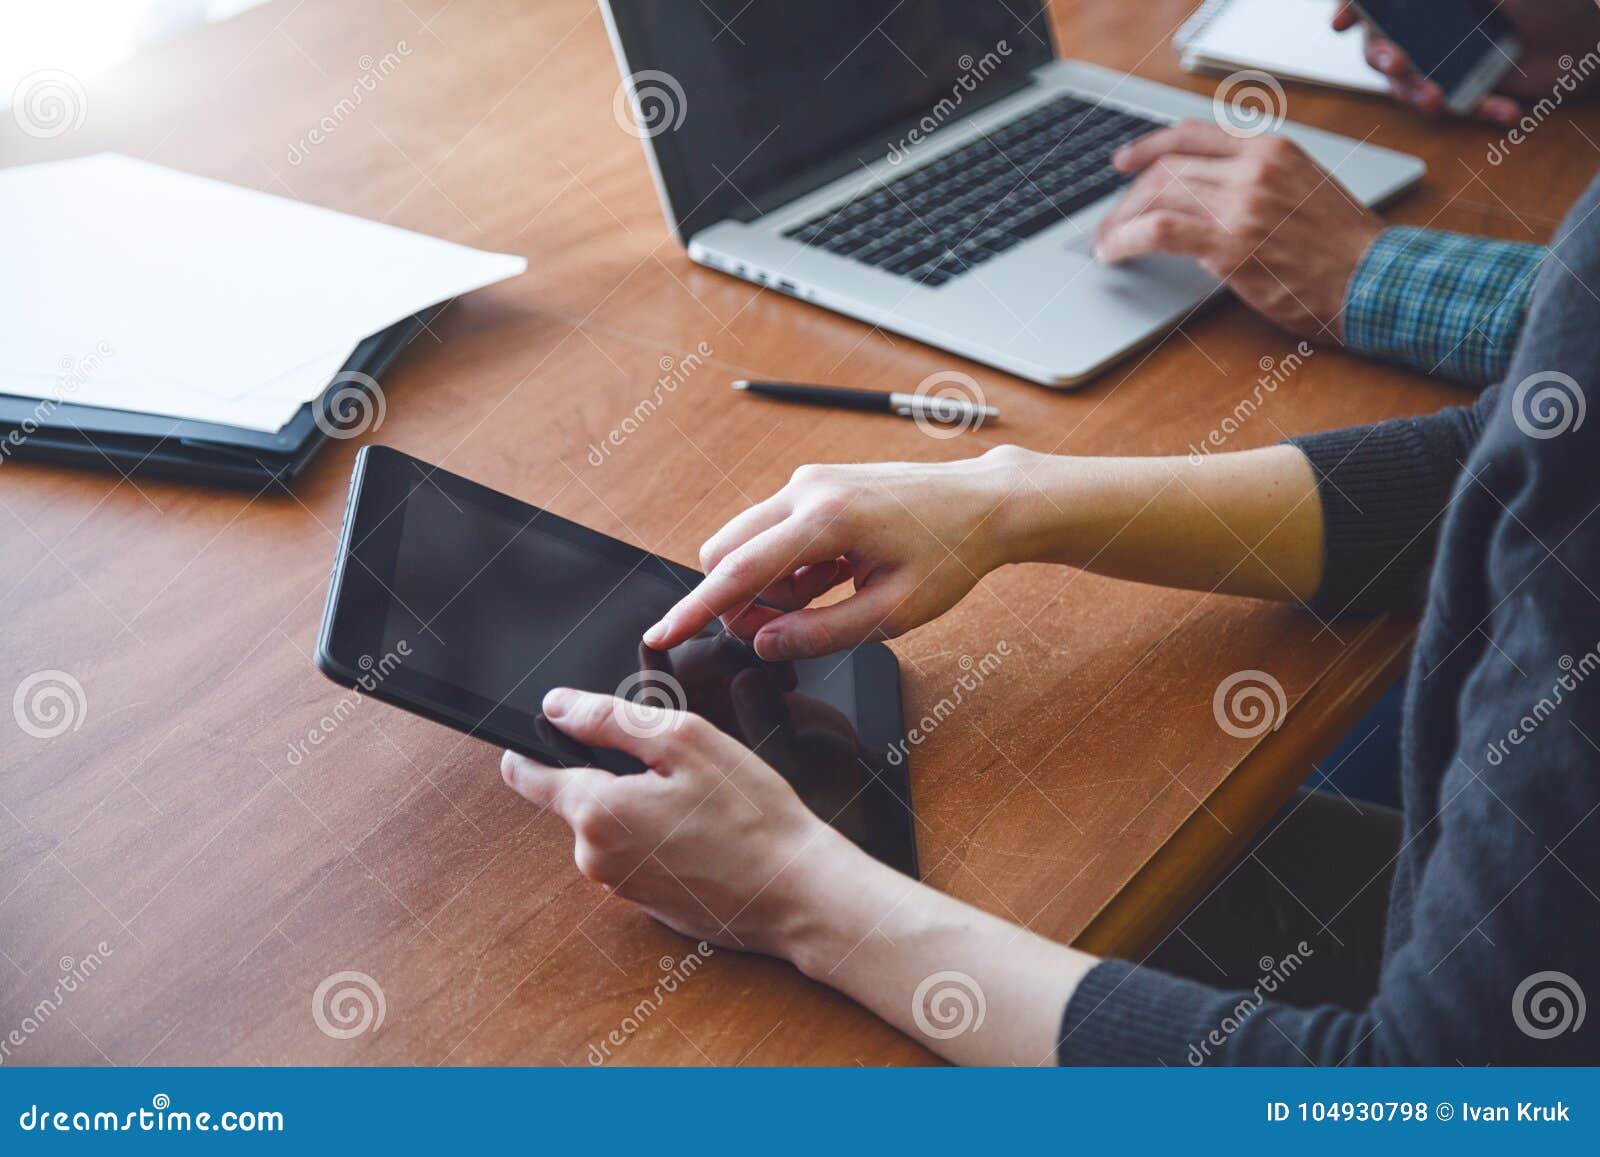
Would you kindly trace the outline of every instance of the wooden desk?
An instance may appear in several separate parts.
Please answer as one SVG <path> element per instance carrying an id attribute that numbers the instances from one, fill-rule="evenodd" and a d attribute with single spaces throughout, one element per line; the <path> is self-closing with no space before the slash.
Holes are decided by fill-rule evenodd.
<path id="1" fill-rule="evenodd" d="M 9 605 L 0 692 L 45 668 L 71 672 L 88 700 L 79 728 L 49 741 L 9 731 L 0 758 L 0 1032 L 36 1016 L 64 969 L 97 968 L 14 1045 L 10 1063 L 582 1063 L 691 946 L 576 875 L 566 829 L 503 789 L 493 749 L 371 702 L 329 728 L 344 695 L 314 671 L 310 658 L 354 444 L 333 444 L 291 493 L 224 493 L 11 462 L 0 471 L 0 583 Z M 615 71 L 593 0 L 278 2 L 146 53 L 90 89 L 86 124 L 49 142 L 0 126 L 0 162 L 12 164 L 109 148 L 530 259 L 527 276 L 457 303 L 392 373 L 381 440 L 685 562 L 711 530 L 810 460 L 967 457 L 1001 438 L 1078 454 L 1181 452 L 1232 413 L 1268 358 L 1285 358 L 1295 343 L 1227 302 L 1080 393 L 1058 395 L 695 267 L 666 235 L 637 143 L 612 123 Z M 930 883 L 1053 937 L 1133 953 L 1153 943 L 1401 667 L 1410 625 L 1384 620 L 1321 625 L 1291 608 L 1134 586 L 1052 568 L 1019 566 L 993 576 L 953 614 L 896 642 L 913 719 L 950 692 L 965 663 L 1008 643 L 1005 661 L 913 757 L 920 844 Z M 632 1063 L 917 1063 L 930 1055 L 852 1004 L 773 961 L 718 953 L 613 1055 Z M 1466 230 L 1542 239 L 1595 166 L 1584 137 L 1558 116 L 1498 169 L 1479 160 L 1494 134 L 1471 126 L 1429 124 L 1382 101 L 1290 89 L 1294 117 L 1425 155 L 1433 175 L 1393 216 Z M 948 442 L 922 437 L 911 423 L 771 406 L 727 396 L 729 378 L 764 374 L 888 385 L 951 367 L 973 374 L 1006 413 L 1006 425 Z M 1231 447 L 1462 401 L 1457 391 L 1323 349 L 1236 432 Z M 1179 73 L 1165 41 L 1185 2 L 1056 5 L 1055 31 L 1068 52 L 1204 92 L 1212 83 Z M 1291 702 L 1282 728 L 1260 740 L 1233 739 L 1213 721 L 1211 696 L 1222 678 L 1248 667 L 1271 672 Z M 386 996 L 382 1028 L 345 1040 L 320 1032 L 310 1009 L 319 981 L 346 969 L 371 975 Z M 705 342 L 713 356 L 600 466 L 587 449 L 620 424 L 663 370 Z M 393 52 L 400 63 L 347 113 L 334 112 L 369 65 Z M 338 119 L 293 163 L 289 153 L 324 116 Z M 327 740 L 300 759 L 292 749 L 319 729 Z"/>

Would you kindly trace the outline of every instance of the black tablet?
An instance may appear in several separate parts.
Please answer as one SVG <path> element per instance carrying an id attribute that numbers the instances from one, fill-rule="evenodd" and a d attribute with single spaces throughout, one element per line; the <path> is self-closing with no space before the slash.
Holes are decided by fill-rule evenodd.
<path id="1" fill-rule="evenodd" d="M 903 744 L 898 664 L 888 647 L 873 643 L 838 655 L 792 663 L 766 663 L 718 624 L 665 653 L 641 645 L 641 634 L 702 577 L 698 573 L 380 445 L 359 452 L 317 650 L 318 666 L 336 682 L 545 763 L 637 772 L 643 767 L 624 753 L 586 748 L 556 731 L 539 711 L 550 688 L 566 686 L 695 711 L 751 747 L 789 780 L 812 809 L 882 862 L 915 877 L 917 865 L 906 763 L 889 755 Z"/>

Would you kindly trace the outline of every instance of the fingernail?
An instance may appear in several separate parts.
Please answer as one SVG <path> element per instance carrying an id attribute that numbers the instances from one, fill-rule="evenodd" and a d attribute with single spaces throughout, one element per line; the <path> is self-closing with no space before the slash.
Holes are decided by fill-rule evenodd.
<path id="1" fill-rule="evenodd" d="M 554 719 L 564 714 L 572 705 L 573 693 L 565 688 L 554 688 L 545 695 L 542 704 L 543 713 L 547 718 Z"/>
<path id="2" fill-rule="evenodd" d="M 758 633 L 753 645 L 758 657 L 768 661 L 781 661 L 791 657 L 792 649 L 792 642 L 779 631 Z"/>
<path id="3" fill-rule="evenodd" d="M 514 753 L 509 750 L 503 752 L 501 763 L 502 778 L 508 786 L 512 785 L 515 775 L 516 766 Z"/>
<path id="4" fill-rule="evenodd" d="M 643 635 L 643 641 L 646 645 L 655 646 L 665 637 L 666 629 L 665 621 L 663 620 L 650 627 Z"/>
<path id="5" fill-rule="evenodd" d="M 1380 49 L 1375 52 L 1375 57 L 1379 68 L 1386 68 L 1392 63 L 1392 56 L 1390 52 L 1384 49 Z"/>

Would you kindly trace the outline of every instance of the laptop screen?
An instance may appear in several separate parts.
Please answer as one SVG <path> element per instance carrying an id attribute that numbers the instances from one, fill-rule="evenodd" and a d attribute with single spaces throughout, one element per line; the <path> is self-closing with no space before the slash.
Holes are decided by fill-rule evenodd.
<path id="1" fill-rule="evenodd" d="M 653 149 L 667 197 L 683 239 L 726 217 L 749 217 L 770 207 L 775 194 L 794 196 L 867 163 L 878 162 L 927 132 L 1021 86 L 1031 70 L 1054 58 L 1048 25 L 1039 0 L 707 0 L 671 4 L 655 0 L 610 0 L 610 9 L 640 106 L 636 115 L 621 96 L 616 111 Z"/>

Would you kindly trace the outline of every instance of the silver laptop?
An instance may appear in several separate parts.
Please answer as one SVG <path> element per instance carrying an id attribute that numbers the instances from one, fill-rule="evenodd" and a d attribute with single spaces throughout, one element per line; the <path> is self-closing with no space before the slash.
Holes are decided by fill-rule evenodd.
<path id="1" fill-rule="evenodd" d="M 1126 183 L 1107 163 L 1115 147 L 1175 119 L 1221 117 L 1242 134 L 1260 126 L 1234 121 L 1238 107 L 1057 56 L 1048 21 L 1039 0 L 601 0 L 624 78 L 615 106 L 619 123 L 642 139 L 668 221 L 694 261 L 1047 385 L 1072 387 L 1181 321 L 1220 286 L 1191 260 L 1163 255 L 1106 268 L 1088 250 L 1093 229 Z M 1299 142 L 1360 201 L 1375 205 L 1414 184 L 1426 170 L 1418 158 L 1287 122 L 1279 130 Z M 1257 111 L 1282 117 L 1281 91 L 1257 73 Z"/>

